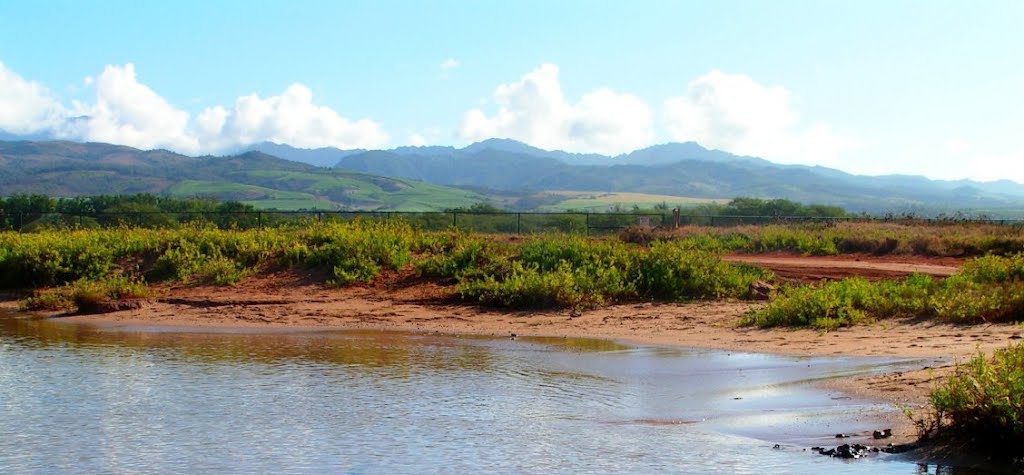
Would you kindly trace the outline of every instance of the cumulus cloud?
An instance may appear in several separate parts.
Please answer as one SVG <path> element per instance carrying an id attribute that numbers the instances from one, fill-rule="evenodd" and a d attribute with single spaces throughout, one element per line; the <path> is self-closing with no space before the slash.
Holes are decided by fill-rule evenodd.
<path id="1" fill-rule="evenodd" d="M 189 113 L 174 106 L 152 89 L 139 81 L 133 64 L 106 66 L 100 75 L 86 77 L 82 82 L 96 92 L 93 103 L 75 102 L 67 109 L 43 87 L 18 76 L 0 63 L 0 130 L 18 134 L 48 132 L 59 138 L 116 143 L 145 149 L 165 148 L 185 153 L 217 153 L 258 142 L 269 141 L 304 147 L 370 148 L 384 146 L 390 140 L 380 125 L 369 119 L 350 120 L 330 108 L 314 103 L 312 90 L 301 84 L 292 84 L 280 95 L 263 98 L 255 94 L 239 97 L 231 107 L 217 106 L 204 109 L 192 120 Z"/>
<path id="2" fill-rule="evenodd" d="M 200 144 L 189 132 L 189 114 L 173 106 L 153 90 L 138 81 L 134 65 L 129 63 L 123 66 L 108 65 L 99 76 L 92 80 L 85 80 L 95 88 L 95 103 L 91 105 L 76 103 L 75 113 L 83 118 L 71 122 L 58 132 L 62 135 L 70 135 L 86 140 L 121 144 L 144 149 L 155 148 L 166 148 L 192 153 L 199 151 Z"/>
<path id="3" fill-rule="evenodd" d="M 575 104 L 569 103 L 562 92 L 557 65 L 546 63 L 522 77 L 519 81 L 498 86 L 492 97 L 498 109 L 490 116 L 480 109 L 473 109 L 465 113 L 458 135 L 464 140 L 478 140 L 495 137 L 516 139 L 538 147 L 583 152 L 620 153 L 649 144 L 653 139 L 652 114 L 648 105 L 633 95 L 617 93 L 607 88 L 598 89 L 585 95 Z"/>
<path id="4" fill-rule="evenodd" d="M 697 142 L 705 146 L 739 154 L 754 155 L 789 163 L 832 163 L 840 152 L 856 147 L 854 142 L 835 133 L 825 124 L 801 125 L 799 113 L 792 106 L 789 93 L 785 88 L 765 86 L 742 74 L 729 74 L 714 70 L 688 83 L 686 95 L 669 98 L 664 105 L 666 126 L 673 140 Z"/>
<path id="5" fill-rule="evenodd" d="M 64 108 L 57 99 L 52 96 L 48 89 L 37 83 L 24 79 L 0 62 L 0 129 L 15 134 L 30 134 L 51 129 L 62 121 L 67 114 Z"/>
<path id="6" fill-rule="evenodd" d="M 312 91 L 304 85 L 296 83 L 288 87 L 281 95 L 262 98 L 255 94 L 239 97 L 230 109 L 218 106 L 205 109 L 197 116 L 196 131 L 201 143 L 210 148 L 219 149 L 265 141 L 269 141 L 309 148 L 331 146 L 345 149 L 381 147 L 388 142 L 389 137 L 376 122 L 368 119 L 352 120 L 345 118 L 329 107 L 314 104 Z"/>

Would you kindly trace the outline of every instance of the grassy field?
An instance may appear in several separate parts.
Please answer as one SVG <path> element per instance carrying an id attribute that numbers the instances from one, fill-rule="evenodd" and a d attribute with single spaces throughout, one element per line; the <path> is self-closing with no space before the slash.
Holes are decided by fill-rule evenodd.
<path id="1" fill-rule="evenodd" d="M 181 182 L 168 189 L 169 195 L 177 197 L 214 197 L 224 200 L 237 200 L 261 209 L 297 210 L 304 209 L 338 210 L 343 209 L 370 210 L 437 211 L 444 209 L 469 206 L 487 200 L 483 196 L 469 191 L 408 180 L 394 179 L 347 172 L 331 172 L 317 173 L 271 170 L 258 170 L 231 173 L 232 181 L 204 181 L 190 180 Z"/>
<path id="2" fill-rule="evenodd" d="M 656 205 L 665 204 L 668 208 L 679 207 L 683 208 L 706 203 L 725 203 L 730 200 L 722 199 L 692 198 L 667 195 L 619 192 L 551 191 L 545 191 L 543 195 L 563 197 L 561 202 L 542 206 L 537 210 L 555 212 L 572 210 L 581 211 L 602 212 L 614 209 L 618 207 L 624 210 L 629 210 L 635 206 L 644 209 L 649 209 Z"/>

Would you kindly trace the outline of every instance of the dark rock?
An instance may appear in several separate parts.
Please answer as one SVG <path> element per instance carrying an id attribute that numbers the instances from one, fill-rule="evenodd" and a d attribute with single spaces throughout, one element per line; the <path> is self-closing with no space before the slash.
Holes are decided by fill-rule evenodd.
<path id="1" fill-rule="evenodd" d="M 917 445 L 913 444 L 905 444 L 899 445 L 889 444 L 888 446 L 880 448 L 880 451 L 885 453 L 896 454 L 903 453 L 917 448 Z"/>
<path id="2" fill-rule="evenodd" d="M 127 310 L 139 309 L 142 305 L 142 299 L 127 299 L 123 300 L 108 300 L 81 302 L 78 308 L 78 314 L 101 314 Z"/>
<path id="3" fill-rule="evenodd" d="M 848 459 L 858 459 L 868 454 L 870 450 L 869 447 L 859 444 L 844 444 L 835 448 L 827 450 L 823 448 L 819 448 L 818 453 L 822 455 L 839 458 Z"/>
<path id="4" fill-rule="evenodd" d="M 877 439 L 881 439 L 888 438 L 892 437 L 892 429 L 885 429 L 882 431 L 873 431 L 873 438 L 877 440 Z"/>
<path id="5" fill-rule="evenodd" d="M 773 447 L 773 449 L 781 449 L 781 445 L 779 444 L 775 444 Z"/>
<path id="6" fill-rule="evenodd" d="M 752 298 L 756 300 L 769 300 L 775 289 L 773 285 L 764 281 L 757 281 L 750 284 L 749 291 Z"/>
<path id="7" fill-rule="evenodd" d="M 839 433 L 835 435 L 835 438 L 848 438 L 852 437 L 848 434 Z"/>

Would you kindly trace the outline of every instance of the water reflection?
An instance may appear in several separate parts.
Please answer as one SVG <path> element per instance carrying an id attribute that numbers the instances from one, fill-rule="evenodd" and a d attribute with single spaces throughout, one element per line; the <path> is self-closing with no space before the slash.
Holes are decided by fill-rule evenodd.
<path id="1" fill-rule="evenodd" d="M 885 455 L 851 464 L 811 455 L 799 449 L 803 440 L 835 432 L 832 425 L 872 424 L 858 417 L 868 402 L 835 399 L 800 382 L 842 372 L 867 371 L 901 362 L 779 357 L 694 350 L 628 346 L 606 341 L 578 339 L 501 339 L 370 332 L 173 332 L 157 329 L 114 329 L 0 317 L 0 472 L 267 472 L 430 473 L 473 472 L 530 473 L 598 472 L 603 473 L 932 473 L 910 461 Z M 776 442 L 786 443 L 783 450 L 771 449 Z"/>

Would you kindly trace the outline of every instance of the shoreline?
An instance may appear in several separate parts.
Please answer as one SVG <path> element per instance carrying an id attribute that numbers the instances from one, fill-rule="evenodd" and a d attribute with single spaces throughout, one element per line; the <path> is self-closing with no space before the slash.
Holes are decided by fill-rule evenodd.
<path id="1" fill-rule="evenodd" d="M 882 357 L 924 360 L 919 370 L 839 377 L 812 384 L 827 391 L 919 410 L 927 405 L 930 390 L 951 372 L 956 360 L 1003 347 L 1022 336 L 1020 324 L 954 325 L 917 320 L 886 320 L 824 333 L 808 329 L 771 328 L 739 328 L 735 324 L 744 313 L 763 304 L 747 301 L 711 301 L 687 303 L 637 302 L 607 306 L 580 313 L 566 309 L 514 310 L 488 308 L 457 301 L 454 287 L 441 282 L 398 275 L 383 275 L 372 284 L 335 288 L 323 284 L 323 276 L 290 270 L 253 275 L 231 287 L 191 286 L 178 283 L 151 286 L 155 295 L 109 313 L 81 315 L 27 312 L 28 318 L 57 318 L 67 323 L 119 327 L 147 327 L 155 329 L 288 330 L 369 330 L 460 335 L 562 337 L 603 339 L 643 345 L 662 345 L 791 356 Z M 855 276 L 873 280 L 895 278 L 916 272 L 942 277 L 956 273 L 963 261 L 955 258 L 883 257 L 860 255 L 817 257 L 770 254 L 731 254 L 724 259 L 770 268 L 784 281 L 806 282 Z M 837 444 L 858 442 L 868 445 L 909 444 L 918 441 L 912 421 L 895 410 L 864 415 L 893 429 L 893 438 L 873 441 L 870 433 L 835 440 Z M 17 311 L 17 294 L 0 294 L 0 310 Z"/>
<path id="2" fill-rule="evenodd" d="M 878 357 L 927 359 L 918 370 L 834 378 L 817 384 L 821 389 L 921 410 L 933 385 L 951 371 L 955 360 L 1006 346 L 1022 336 L 1020 324 L 956 325 L 907 320 L 890 320 L 823 333 L 814 330 L 738 328 L 734 323 L 748 310 L 762 304 L 742 301 L 720 301 L 685 303 L 638 303 L 614 305 L 580 313 L 564 310 L 510 311 L 457 303 L 451 298 L 452 288 L 428 281 L 335 288 L 312 282 L 309 276 L 284 273 L 251 277 L 233 287 L 157 286 L 157 297 L 142 300 L 140 308 L 90 315 L 27 314 L 35 318 L 58 318 L 64 322 L 90 325 L 177 328 L 329 330 L 376 330 L 469 335 L 596 338 L 639 344 L 677 346 L 793 356 Z M 901 414 L 889 413 L 880 418 L 893 429 L 894 438 L 875 441 L 861 437 L 836 440 L 837 444 L 850 442 L 906 444 L 918 440 L 911 421 Z M 18 311 L 10 295 L 0 302 L 0 309 Z"/>

